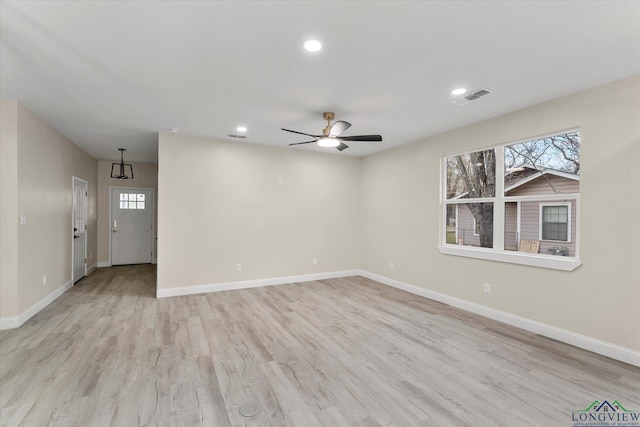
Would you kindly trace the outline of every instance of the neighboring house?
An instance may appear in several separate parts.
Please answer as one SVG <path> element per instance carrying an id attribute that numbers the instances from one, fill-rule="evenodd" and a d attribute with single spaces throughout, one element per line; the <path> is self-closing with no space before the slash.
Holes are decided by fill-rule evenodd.
<path id="1" fill-rule="evenodd" d="M 540 242 L 539 253 L 568 256 L 575 256 L 576 217 L 576 200 L 568 194 L 579 194 L 579 175 L 550 169 L 537 170 L 530 166 L 522 166 L 505 176 L 505 196 L 543 196 L 567 194 L 567 199 L 541 200 L 519 200 L 505 203 L 505 237 L 504 246 L 505 250 L 517 250 L 521 240 L 535 240 Z M 481 246 L 476 221 L 466 205 L 455 205 L 455 219 L 450 222 L 457 225 L 455 241 L 463 245 Z"/>

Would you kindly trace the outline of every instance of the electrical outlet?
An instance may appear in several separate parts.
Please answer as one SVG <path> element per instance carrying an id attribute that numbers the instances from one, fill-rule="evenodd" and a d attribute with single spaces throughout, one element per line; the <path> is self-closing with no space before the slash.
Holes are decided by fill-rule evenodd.
<path id="1" fill-rule="evenodd" d="M 47 276 L 45 275 L 47 274 L 43 275 L 43 280 L 42 278 L 43 282 L 43 285 L 46 285 L 47 281 Z"/>
<path id="2" fill-rule="evenodd" d="M 313 258 L 312 263 L 313 265 L 317 265 L 318 264 L 318 260 L 317 258 Z"/>
<path id="3" fill-rule="evenodd" d="M 241 272 L 242 270 L 242 265 L 240 264 L 236 264 L 236 270 L 237 272 Z"/>
<path id="4" fill-rule="evenodd" d="M 394 268 L 394 264 L 395 263 L 391 262 L 389 264 L 389 269 L 393 270 Z"/>
<path id="5" fill-rule="evenodd" d="M 485 283 L 483 289 L 484 293 L 489 294 L 491 293 L 491 284 L 487 283 Z"/>

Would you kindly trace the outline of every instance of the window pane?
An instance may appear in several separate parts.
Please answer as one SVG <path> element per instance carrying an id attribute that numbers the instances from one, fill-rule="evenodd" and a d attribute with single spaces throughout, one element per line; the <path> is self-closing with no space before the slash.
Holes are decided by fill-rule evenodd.
<path id="1" fill-rule="evenodd" d="M 568 241 L 569 231 L 569 210 L 568 206 L 542 206 L 542 233 L 541 237 L 543 240 Z"/>
<path id="2" fill-rule="evenodd" d="M 120 209 L 128 209 L 128 202 L 124 201 L 120 201 Z"/>
<path id="3" fill-rule="evenodd" d="M 496 161 L 495 150 L 490 150 L 468 153 L 456 156 L 451 156 L 446 158 L 447 181 L 446 186 L 447 199 L 495 197 L 495 171 Z"/>
<path id="4" fill-rule="evenodd" d="M 128 194 L 124 193 L 120 193 L 120 200 L 123 201 L 128 200 Z"/>
<path id="5" fill-rule="evenodd" d="M 457 244 L 456 222 L 457 220 L 457 205 L 447 205 L 446 212 L 447 212 L 446 225 L 446 243 L 451 244 Z"/>
<path id="6" fill-rule="evenodd" d="M 131 201 L 135 201 L 136 199 L 136 194 L 129 194 L 129 196 L 128 200 Z"/>
<path id="7" fill-rule="evenodd" d="M 567 133 L 511 145 L 505 146 L 505 182 L 505 195 L 511 196 L 558 194 L 579 193 L 580 149 L 580 132 Z"/>
<path id="8" fill-rule="evenodd" d="M 518 239 L 519 235 L 518 230 L 518 210 L 516 202 L 509 202 L 505 204 L 504 234 L 504 250 L 514 251 L 518 250 Z"/>
<path id="9" fill-rule="evenodd" d="M 140 202 L 144 202 L 145 200 L 145 194 L 137 194 L 137 201 Z"/>
<path id="10" fill-rule="evenodd" d="M 491 248 L 493 247 L 493 203 L 466 203 L 447 206 L 448 217 L 446 231 L 446 242 L 455 244 Z"/>
<path id="11" fill-rule="evenodd" d="M 145 209 L 145 203 L 144 201 L 140 202 L 141 201 L 137 202 L 137 209 Z"/>
<path id="12" fill-rule="evenodd" d="M 134 201 L 129 201 L 128 204 L 129 205 L 128 208 L 131 209 L 136 209 L 136 202 Z"/>

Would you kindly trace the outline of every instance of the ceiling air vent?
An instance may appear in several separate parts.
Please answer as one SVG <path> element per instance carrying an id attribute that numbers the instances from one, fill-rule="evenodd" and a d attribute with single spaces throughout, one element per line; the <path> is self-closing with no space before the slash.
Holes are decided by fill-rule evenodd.
<path id="1" fill-rule="evenodd" d="M 467 104 L 472 101 L 476 100 L 482 97 L 491 93 L 488 90 L 484 89 L 481 89 L 474 91 L 464 96 L 452 100 L 452 102 L 459 105 L 463 105 Z"/>
<path id="2" fill-rule="evenodd" d="M 227 135 L 232 138 L 245 139 L 246 137 L 246 135 L 230 134 Z"/>

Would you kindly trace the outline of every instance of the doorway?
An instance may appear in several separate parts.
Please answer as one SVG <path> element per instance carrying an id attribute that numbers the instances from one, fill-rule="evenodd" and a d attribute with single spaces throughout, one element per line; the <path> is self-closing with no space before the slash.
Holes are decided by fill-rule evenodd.
<path id="1" fill-rule="evenodd" d="M 143 264 L 152 263 L 154 243 L 154 214 L 155 210 L 153 189 L 139 188 L 117 188 L 111 187 L 110 217 L 111 265 Z"/>
<path id="2" fill-rule="evenodd" d="M 75 283 L 86 276 L 86 251 L 87 217 L 88 182 L 73 176 L 73 202 L 72 217 L 73 233 L 72 256 L 73 263 L 72 268 L 73 274 L 72 281 Z"/>

